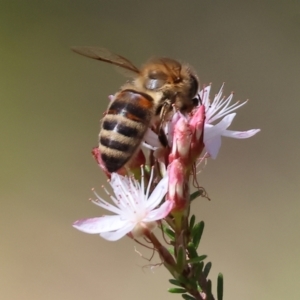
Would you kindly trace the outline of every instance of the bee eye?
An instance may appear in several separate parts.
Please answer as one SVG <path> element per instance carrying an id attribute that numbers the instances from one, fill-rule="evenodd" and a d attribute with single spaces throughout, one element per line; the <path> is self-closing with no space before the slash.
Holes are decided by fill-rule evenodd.
<path id="1" fill-rule="evenodd" d="M 154 71 L 150 71 L 146 79 L 144 84 L 147 89 L 152 90 L 158 89 L 162 87 L 166 84 L 167 79 L 167 75 L 161 71 L 153 70 Z"/>
<path id="2" fill-rule="evenodd" d="M 191 75 L 190 78 L 190 87 L 189 94 L 190 98 L 194 98 L 196 95 L 198 91 L 199 85 L 197 78 L 195 76 Z"/>
<path id="3" fill-rule="evenodd" d="M 149 72 L 148 76 L 150 79 L 154 79 L 167 80 L 167 75 L 163 72 L 155 70 L 153 70 Z"/>
<path id="4" fill-rule="evenodd" d="M 202 100 L 199 94 L 197 95 L 196 96 L 196 97 L 192 99 L 193 105 L 195 107 L 201 105 L 202 105 Z"/>

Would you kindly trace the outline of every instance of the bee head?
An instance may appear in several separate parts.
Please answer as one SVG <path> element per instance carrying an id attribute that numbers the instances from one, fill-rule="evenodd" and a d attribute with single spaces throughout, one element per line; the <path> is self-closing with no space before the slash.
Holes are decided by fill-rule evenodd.
<path id="1" fill-rule="evenodd" d="M 156 58 L 158 59 L 153 59 L 146 63 L 141 70 L 140 82 L 146 92 L 160 92 L 163 96 L 159 98 L 161 103 L 167 99 L 168 100 L 181 110 L 189 110 L 195 106 L 193 99 L 196 97 L 199 86 L 199 82 L 196 76 L 189 66 L 182 64 L 175 60 L 168 58 Z"/>

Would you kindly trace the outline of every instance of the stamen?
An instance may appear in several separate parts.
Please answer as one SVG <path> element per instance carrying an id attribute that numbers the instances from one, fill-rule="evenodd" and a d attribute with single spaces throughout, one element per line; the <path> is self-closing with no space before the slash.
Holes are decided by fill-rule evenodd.
<path id="1" fill-rule="evenodd" d="M 118 178 L 118 182 L 119 180 L 120 187 L 122 190 L 122 191 L 124 194 L 125 195 L 128 197 L 129 202 L 130 201 L 129 205 L 130 203 L 134 205 L 135 204 L 135 200 L 133 196 L 130 194 L 127 196 L 127 192 L 128 192 L 125 186 L 124 185 L 124 184 L 120 178 L 119 176 Z"/>
<path id="2" fill-rule="evenodd" d="M 228 107 L 228 106 L 231 100 L 230 98 L 230 101 L 228 99 L 224 101 L 226 102 L 227 100 L 226 106 L 219 110 L 221 108 L 219 107 L 212 115 L 210 119 L 209 117 L 209 122 L 212 122 L 224 116 L 225 115 L 229 114 L 230 112 L 234 111 L 240 107 L 247 103 L 247 101 L 245 101 L 240 104 L 238 103 L 241 101 L 238 101 L 232 105 Z M 218 109 L 219 111 L 217 111 Z"/>
<path id="3" fill-rule="evenodd" d="M 142 164 L 140 168 L 141 168 L 141 190 L 144 194 L 144 167 Z"/>
<path id="4" fill-rule="evenodd" d="M 206 87 L 208 86 L 204 85 L 203 86 L 202 91 L 198 94 L 200 94 L 200 98 L 201 98 L 204 105 L 206 104 L 206 101 L 204 100 L 208 100 L 210 99 L 206 98 L 207 94 L 206 96 L 207 92 Z M 211 83 L 208 85 L 211 86 Z M 202 96 L 201 94 L 202 92 Z"/>
<path id="5" fill-rule="evenodd" d="M 101 198 L 95 190 L 93 187 L 92 191 L 96 197 L 100 200 L 103 200 Z"/>
<path id="6" fill-rule="evenodd" d="M 150 188 L 153 180 L 154 172 L 154 166 L 151 167 L 151 172 L 149 181 L 148 185 L 145 199 L 148 199 Z"/>
<path id="7" fill-rule="evenodd" d="M 107 195 L 111 197 L 111 195 L 107 189 L 106 189 L 104 185 L 101 186 L 101 187 L 105 192 Z M 94 193 L 95 193 L 95 192 L 94 191 Z"/>

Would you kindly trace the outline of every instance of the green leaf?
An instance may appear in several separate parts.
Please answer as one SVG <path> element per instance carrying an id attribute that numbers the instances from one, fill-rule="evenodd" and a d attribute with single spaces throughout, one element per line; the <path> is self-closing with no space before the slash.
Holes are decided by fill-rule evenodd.
<path id="1" fill-rule="evenodd" d="M 199 245 L 203 232 L 204 228 L 204 224 L 205 225 L 203 221 L 201 221 L 194 226 L 192 230 L 192 240 L 195 247 L 197 249 Z"/>
<path id="2" fill-rule="evenodd" d="M 211 299 L 212 291 L 211 293 L 212 288 L 212 284 L 210 279 L 209 281 L 208 279 L 206 287 L 207 298 L 210 299 Z"/>
<path id="3" fill-rule="evenodd" d="M 181 275 L 178 275 L 177 280 L 181 283 L 185 285 L 188 284 L 190 284 L 189 279 L 188 280 L 185 276 Z"/>
<path id="4" fill-rule="evenodd" d="M 177 265 L 178 271 L 180 274 L 183 270 L 185 266 L 186 261 L 186 257 L 185 250 L 181 244 L 178 248 L 177 253 Z"/>
<path id="5" fill-rule="evenodd" d="M 194 278 L 199 278 L 202 273 L 202 271 L 204 266 L 204 262 L 203 261 L 198 264 L 194 266 Z"/>
<path id="6" fill-rule="evenodd" d="M 204 274 L 206 278 L 207 278 L 212 266 L 212 264 L 213 263 L 209 262 L 205 265 L 205 267 L 203 271 Z"/>
<path id="7" fill-rule="evenodd" d="M 174 255 L 174 249 L 172 248 L 168 248 L 169 253 L 173 255 Z"/>
<path id="8" fill-rule="evenodd" d="M 165 227 L 164 229 L 163 227 L 163 230 L 169 238 L 173 241 L 175 240 L 175 232 L 169 228 Z"/>
<path id="9" fill-rule="evenodd" d="M 168 292 L 173 293 L 186 293 L 186 289 L 182 288 L 170 288 L 168 291 Z"/>
<path id="10" fill-rule="evenodd" d="M 195 300 L 197 299 L 187 294 L 182 294 L 182 298 L 186 300 Z"/>
<path id="11" fill-rule="evenodd" d="M 194 226 L 196 217 L 194 216 L 196 215 L 192 215 L 190 219 L 190 222 L 189 227 L 191 233 Z"/>
<path id="12" fill-rule="evenodd" d="M 199 286 L 196 278 L 190 278 L 189 283 L 188 281 L 188 285 L 184 285 L 186 286 L 193 290 L 198 290 L 198 288 Z"/>
<path id="13" fill-rule="evenodd" d="M 194 245 L 192 242 L 190 242 L 187 247 L 189 254 L 190 259 L 192 259 L 198 257 L 198 255 Z"/>
<path id="14" fill-rule="evenodd" d="M 169 279 L 169 282 L 174 285 L 182 287 L 181 283 L 177 280 L 175 279 Z"/>
<path id="15" fill-rule="evenodd" d="M 224 281 L 223 274 L 221 273 L 218 274 L 217 285 L 217 300 L 223 300 L 223 291 Z"/>
<path id="16" fill-rule="evenodd" d="M 198 190 L 194 192 L 190 195 L 190 202 L 191 202 L 197 198 L 198 197 L 202 195 L 203 194 L 203 190 Z"/>
<path id="17" fill-rule="evenodd" d="M 207 255 L 202 255 L 197 257 L 196 257 L 192 259 L 186 261 L 187 263 L 194 264 L 202 261 L 207 258 Z"/>

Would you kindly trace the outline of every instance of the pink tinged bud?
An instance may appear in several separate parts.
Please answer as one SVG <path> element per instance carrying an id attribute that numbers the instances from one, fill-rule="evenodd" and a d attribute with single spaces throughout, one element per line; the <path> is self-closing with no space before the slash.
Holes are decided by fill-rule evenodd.
<path id="1" fill-rule="evenodd" d="M 170 165 L 168 169 L 169 173 L 169 186 L 168 195 L 169 200 L 170 200 L 174 199 L 177 195 L 182 196 L 183 194 L 182 190 L 179 188 L 181 187 L 184 180 L 183 169 L 182 165 L 178 159 L 175 159 Z"/>
<path id="2" fill-rule="evenodd" d="M 108 178 L 110 178 L 110 174 L 106 169 L 105 165 L 101 158 L 101 155 L 98 147 L 94 147 L 91 152 L 94 158 L 99 166 L 105 173 Z"/>
<path id="3" fill-rule="evenodd" d="M 204 134 L 205 114 L 205 106 L 201 105 L 196 111 L 192 117 L 190 121 L 190 124 L 193 129 L 193 134 L 191 146 L 191 156 L 194 161 L 199 155 L 200 155 L 204 148 L 203 137 L 204 139 Z"/>
<path id="4" fill-rule="evenodd" d="M 175 128 L 176 125 L 179 120 L 184 117 L 179 111 L 173 114 L 172 119 L 171 119 L 167 126 L 168 138 L 168 142 L 170 146 L 172 145 L 173 141 L 173 139 Z"/>
<path id="5" fill-rule="evenodd" d="M 168 166 L 169 183 L 169 187 L 167 196 L 167 200 L 173 202 L 173 210 L 181 210 L 185 208 L 188 204 L 189 196 L 189 185 L 188 187 L 189 179 L 189 175 L 186 168 L 181 159 L 176 159 Z"/>
<path id="6" fill-rule="evenodd" d="M 189 156 L 189 152 L 191 144 L 192 135 L 192 131 L 186 119 L 182 117 L 178 121 L 175 126 L 174 132 L 173 143 L 171 154 L 171 159 L 181 158 L 185 159 Z"/>
<path id="7" fill-rule="evenodd" d="M 104 168 L 103 160 L 102 162 L 100 152 L 98 147 L 94 147 L 92 150 L 92 152 L 91 152 L 94 158 L 100 167 L 102 168 L 102 165 Z"/>
<path id="8" fill-rule="evenodd" d="M 199 140 L 200 140 L 202 134 L 204 130 L 205 118 L 205 106 L 203 105 L 201 105 L 196 111 L 192 117 L 189 123 L 192 128 L 193 128 L 195 137 L 193 137 L 194 141 Z"/>
<path id="9" fill-rule="evenodd" d="M 104 163 L 101 158 L 101 153 L 98 147 L 94 147 L 92 150 L 92 154 L 96 161 L 100 167 L 104 172 L 108 178 L 111 178 L 111 174 L 106 168 Z M 126 175 L 127 173 L 126 169 L 123 167 L 116 172 L 121 175 Z"/>

